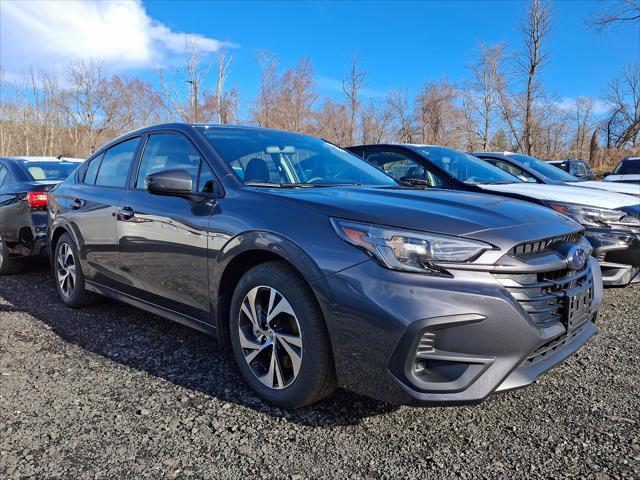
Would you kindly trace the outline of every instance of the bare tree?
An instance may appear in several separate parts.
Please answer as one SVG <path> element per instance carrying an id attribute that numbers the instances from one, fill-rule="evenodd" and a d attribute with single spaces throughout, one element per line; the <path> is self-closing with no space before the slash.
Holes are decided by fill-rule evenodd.
<path id="1" fill-rule="evenodd" d="M 342 81 L 342 88 L 346 96 L 349 114 L 348 135 L 348 143 L 353 145 L 356 135 L 356 121 L 361 102 L 359 98 L 360 92 L 365 84 L 366 72 L 359 68 L 359 60 L 357 56 L 353 56 L 349 73 Z"/>
<path id="2" fill-rule="evenodd" d="M 441 145 L 460 146 L 460 140 L 456 138 L 463 114 L 457 107 L 455 103 L 459 96 L 458 89 L 446 79 L 435 82 L 426 82 L 421 91 L 417 96 L 414 104 L 416 124 L 420 132 L 421 142 Z"/>
<path id="3" fill-rule="evenodd" d="M 552 30 L 552 8 L 549 0 L 530 0 L 526 16 L 521 26 L 526 48 L 526 54 L 521 64 L 527 75 L 526 100 L 523 130 L 524 146 L 525 153 L 532 154 L 533 146 L 532 130 L 533 126 L 533 106 L 537 92 L 537 73 L 548 57 L 543 47 Z"/>
<path id="4" fill-rule="evenodd" d="M 632 25 L 640 23 L 640 0 L 613 0 L 605 1 L 601 0 L 602 6 L 599 10 L 591 14 L 586 23 L 597 31 L 602 31 L 606 29 L 624 24 L 630 24 Z"/>
<path id="5" fill-rule="evenodd" d="M 408 93 L 406 89 L 397 89 L 391 91 L 387 97 L 387 102 L 392 115 L 395 129 L 394 136 L 400 143 L 413 143 L 417 137 L 417 130 L 414 124 L 413 118 L 409 104 Z"/>
<path id="6" fill-rule="evenodd" d="M 380 143 L 392 136 L 391 128 L 394 117 L 393 106 L 388 99 L 379 99 L 371 100 L 361 112 L 361 141 L 363 144 Z"/>
<path id="7" fill-rule="evenodd" d="M 470 125 L 473 129 L 473 133 L 479 136 L 482 150 L 486 151 L 489 146 L 493 115 L 498 103 L 498 89 L 500 84 L 502 73 L 501 69 L 503 60 L 504 44 L 490 46 L 480 45 L 478 58 L 470 67 L 473 77 L 465 96 L 465 110 Z"/>
<path id="8" fill-rule="evenodd" d="M 614 146 L 619 149 L 628 143 L 635 148 L 639 145 L 640 121 L 640 61 L 625 66 L 619 76 L 610 82 L 604 93 L 604 99 L 610 108 L 609 118 L 606 125 L 607 143 L 608 148 Z"/>
<path id="9" fill-rule="evenodd" d="M 107 77 L 102 63 L 91 60 L 75 62 L 67 68 L 67 81 L 69 86 L 66 107 L 76 129 L 76 138 L 78 138 L 78 131 L 82 130 L 81 138 L 83 150 L 86 154 L 93 152 L 98 145 L 98 139 L 103 132 L 112 126 L 112 120 L 115 112 L 112 106 L 111 100 L 114 93 L 114 87 Z"/>
<path id="10" fill-rule="evenodd" d="M 158 73 L 160 84 L 167 101 L 166 108 L 169 113 L 176 115 L 183 121 L 196 123 L 210 121 L 214 114 L 211 108 L 203 109 L 203 100 L 210 92 L 207 82 L 208 76 L 213 66 L 214 58 L 203 51 L 197 39 L 185 37 L 184 64 L 181 68 L 171 68 L 164 71 L 159 68 Z M 188 86 L 185 99 L 185 82 Z"/>
<path id="11" fill-rule="evenodd" d="M 237 90 L 229 97 L 225 97 L 224 86 L 227 80 L 232 60 L 232 57 L 230 56 L 226 47 L 224 47 L 218 52 L 218 56 L 216 92 L 216 113 L 218 123 L 229 123 L 223 120 L 229 120 L 230 118 L 230 105 L 224 103 L 231 101 L 233 104 L 233 99 L 237 100 Z"/>
<path id="12" fill-rule="evenodd" d="M 586 149 L 587 145 L 586 144 L 590 129 L 591 114 L 592 114 L 594 103 L 593 99 L 586 97 L 578 97 L 575 102 L 575 149 L 577 154 L 582 157 L 587 153 Z"/>
<path id="13" fill-rule="evenodd" d="M 278 87 L 278 78 L 277 69 L 278 61 L 275 55 L 266 51 L 260 51 L 255 55 L 260 68 L 261 76 L 258 96 L 253 109 L 253 116 L 257 124 L 262 127 L 273 127 L 272 119 L 274 116 L 274 102 Z"/>

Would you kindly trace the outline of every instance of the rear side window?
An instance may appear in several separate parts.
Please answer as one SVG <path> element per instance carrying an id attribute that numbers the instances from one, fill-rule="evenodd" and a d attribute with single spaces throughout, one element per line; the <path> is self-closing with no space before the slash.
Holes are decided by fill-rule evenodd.
<path id="1" fill-rule="evenodd" d="M 95 184 L 100 186 L 117 187 L 125 187 L 128 175 L 129 169 L 139 142 L 139 138 L 135 138 L 123 142 L 111 148 L 104 153 L 98 171 Z"/>
<path id="2" fill-rule="evenodd" d="M 186 138 L 177 134 L 154 134 L 149 137 L 142 158 L 136 181 L 136 188 L 145 189 L 145 176 L 162 171 L 178 169 L 186 170 L 191 175 L 194 189 L 203 192 L 214 192 L 214 176 L 210 168 L 200 155 Z"/>
<path id="3" fill-rule="evenodd" d="M 8 176 L 8 172 L 7 168 L 2 165 L 0 165 L 0 186 L 2 186 L 7 178 Z"/>
<path id="4" fill-rule="evenodd" d="M 100 163 L 104 154 L 103 154 L 89 161 L 87 165 L 82 167 L 79 180 L 86 184 L 93 185 L 95 182 Z"/>

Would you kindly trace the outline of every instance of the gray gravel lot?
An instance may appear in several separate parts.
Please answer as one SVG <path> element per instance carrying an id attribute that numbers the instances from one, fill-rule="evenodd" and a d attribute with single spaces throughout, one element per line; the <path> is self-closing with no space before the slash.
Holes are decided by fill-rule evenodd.
<path id="1" fill-rule="evenodd" d="M 479 406 L 440 408 L 397 407 L 341 391 L 317 405 L 290 413 L 263 405 L 242 382 L 229 354 L 218 350 L 209 337 L 110 300 L 79 312 L 66 309 L 58 300 L 44 264 L 20 275 L 0 279 L 0 478 L 272 478 L 458 478 L 580 477 L 597 478 L 640 478 L 640 376 L 638 348 L 640 336 L 640 287 L 607 291 L 600 317 L 601 332 L 579 353 L 526 389 L 498 395 Z"/>

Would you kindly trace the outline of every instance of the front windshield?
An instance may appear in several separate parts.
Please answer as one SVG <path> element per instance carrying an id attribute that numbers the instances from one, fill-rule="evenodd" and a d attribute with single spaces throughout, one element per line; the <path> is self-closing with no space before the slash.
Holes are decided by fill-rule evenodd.
<path id="1" fill-rule="evenodd" d="M 522 183 L 520 179 L 482 160 L 460 151 L 443 147 L 425 146 L 413 146 L 412 148 L 455 178 L 462 182 L 475 185 L 482 184 L 501 184 Z"/>
<path id="2" fill-rule="evenodd" d="M 640 174 L 640 158 L 636 159 L 630 159 L 622 160 L 615 168 L 611 174 L 618 175 L 625 175 Z"/>
<path id="3" fill-rule="evenodd" d="M 325 141 L 309 136 L 285 132 L 262 129 L 246 128 L 200 127 L 203 134 L 216 151 L 231 168 L 237 178 L 248 185 L 261 186 L 301 187 L 352 185 L 396 186 L 396 182 L 381 171 L 364 160 Z"/>
<path id="4" fill-rule="evenodd" d="M 36 181 L 60 181 L 66 178 L 78 167 L 80 163 L 63 161 L 57 162 L 45 162 L 26 161 L 22 162 L 19 162 L 24 170 L 30 178 Z"/>
<path id="5" fill-rule="evenodd" d="M 548 178 L 552 180 L 566 182 L 579 182 L 580 180 L 576 177 L 557 167 L 533 157 L 522 154 L 513 153 L 508 156 L 514 159 Z"/>

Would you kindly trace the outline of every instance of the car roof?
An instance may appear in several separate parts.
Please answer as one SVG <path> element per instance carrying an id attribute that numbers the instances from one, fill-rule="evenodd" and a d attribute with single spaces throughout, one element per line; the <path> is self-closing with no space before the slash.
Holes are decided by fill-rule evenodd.
<path id="1" fill-rule="evenodd" d="M 622 160 L 640 161 L 640 157 L 635 156 L 633 157 L 626 157 Z"/>
<path id="2" fill-rule="evenodd" d="M 139 136 L 159 130 L 175 130 L 183 132 L 187 132 L 197 128 L 235 129 L 242 130 L 254 130 L 287 133 L 306 136 L 311 136 L 306 134 L 262 127 L 258 126 L 250 125 L 220 124 L 212 123 L 197 123 L 169 122 L 150 125 L 123 134 L 98 147 L 91 155 L 91 157 L 121 142 L 133 137 Z"/>
<path id="3" fill-rule="evenodd" d="M 12 156 L 14 157 L 8 157 L 9 159 L 21 161 L 26 163 L 33 162 L 50 162 L 54 163 L 63 162 L 70 162 L 79 163 L 85 160 L 80 158 L 64 157 L 59 157 L 37 156 Z"/>

